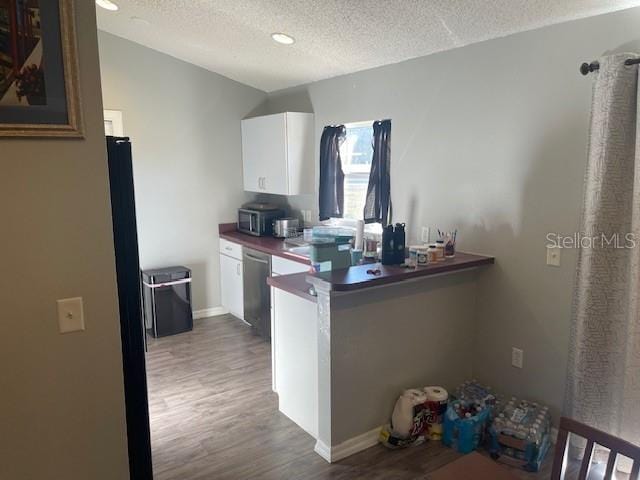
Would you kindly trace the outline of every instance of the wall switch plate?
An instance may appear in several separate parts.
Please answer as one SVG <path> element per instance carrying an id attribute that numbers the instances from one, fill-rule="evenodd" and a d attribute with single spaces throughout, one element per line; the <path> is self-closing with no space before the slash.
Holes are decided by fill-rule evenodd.
<path id="1" fill-rule="evenodd" d="M 80 297 L 70 298 L 57 300 L 58 320 L 60 333 L 66 333 L 85 330 L 83 306 L 83 299 Z"/>
<path id="2" fill-rule="evenodd" d="M 430 241 L 430 229 L 429 227 L 425 227 L 423 226 L 421 230 L 421 241 L 424 243 L 429 243 Z"/>
<path id="3" fill-rule="evenodd" d="M 512 366 L 518 368 L 523 368 L 523 357 L 524 353 L 523 350 L 518 348 L 512 347 Z"/>
<path id="4" fill-rule="evenodd" d="M 560 265 L 561 249 L 558 247 L 547 247 L 547 257 L 546 261 L 547 265 L 559 267 Z"/>

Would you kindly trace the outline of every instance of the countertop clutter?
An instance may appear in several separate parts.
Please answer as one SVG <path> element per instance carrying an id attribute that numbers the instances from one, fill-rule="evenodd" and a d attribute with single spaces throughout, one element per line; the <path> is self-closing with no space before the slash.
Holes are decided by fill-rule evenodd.
<path id="1" fill-rule="evenodd" d="M 307 276 L 319 279 L 331 284 L 331 290 L 345 292 L 418 278 L 457 271 L 492 264 L 496 261 L 494 257 L 478 255 L 469 253 L 457 252 L 455 257 L 438 262 L 416 267 L 400 265 L 384 265 L 380 263 L 354 266 L 345 269 L 314 273 Z"/>
<path id="2" fill-rule="evenodd" d="M 495 263 L 495 257 L 467 253 L 458 251 L 453 258 L 445 258 L 441 261 L 429 263 L 425 265 L 409 266 L 405 264 L 397 265 L 384 265 L 380 262 L 363 264 L 335 270 L 320 272 L 298 273 L 267 278 L 267 283 L 271 286 L 275 287 L 309 300 L 315 301 L 315 297 L 309 293 L 311 282 L 320 281 L 330 283 L 330 290 L 337 292 L 350 292 L 366 288 L 459 271 Z M 259 251 L 308 265 L 311 264 L 309 257 L 291 252 L 287 248 L 282 239 L 266 236 L 258 237 L 235 231 L 235 224 L 229 223 L 219 225 L 220 237 L 225 239 Z"/>
<path id="3" fill-rule="evenodd" d="M 400 282 L 408 280 L 459 271 L 495 263 L 495 257 L 484 256 L 461 252 L 458 252 L 454 258 L 420 267 L 409 267 L 394 265 L 384 265 L 377 263 L 354 266 L 347 269 L 340 269 L 327 272 L 307 273 L 300 273 L 286 276 L 272 277 L 267 280 L 269 285 L 281 289 L 310 300 L 316 299 L 308 293 L 314 278 L 329 283 L 331 291 L 340 292 L 351 292 L 371 287 Z"/>

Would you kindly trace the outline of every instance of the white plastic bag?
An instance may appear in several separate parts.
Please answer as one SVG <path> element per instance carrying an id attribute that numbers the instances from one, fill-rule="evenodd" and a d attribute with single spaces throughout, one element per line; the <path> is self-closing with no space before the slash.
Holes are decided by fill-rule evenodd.
<path id="1" fill-rule="evenodd" d="M 396 402 L 392 415 L 392 431 L 394 435 L 400 438 L 406 438 L 411 434 L 414 423 L 414 406 L 426 403 L 427 395 L 424 391 L 416 389 L 408 389 L 403 392 Z"/>

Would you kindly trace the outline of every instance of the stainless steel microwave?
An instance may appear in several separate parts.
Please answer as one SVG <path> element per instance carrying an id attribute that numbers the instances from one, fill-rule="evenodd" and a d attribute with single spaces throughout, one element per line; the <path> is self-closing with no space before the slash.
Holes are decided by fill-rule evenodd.
<path id="1" fill-rule="evenodd" d="M 238 215 L 237 230 L 244 233 L 256 236 L 271 236 L 273 233 L 273 222 L 274 220 L 285 216 L 284 211 L 266 204 L 250 204 L 238 209 Z"/>

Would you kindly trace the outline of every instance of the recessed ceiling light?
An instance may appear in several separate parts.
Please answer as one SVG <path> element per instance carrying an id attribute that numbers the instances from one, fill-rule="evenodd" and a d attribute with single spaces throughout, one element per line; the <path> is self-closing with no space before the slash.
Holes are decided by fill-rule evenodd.
<path id="1" fill-rule="evenodd" d="M 96 0 L 96 4 L 101 7 L 107 10 L 112 11 L 116 11 L 120 8 L 115 3 L 110 0 Z"/>
<path id="2" fill-rule="evenodd" d="M 296 40 L 292 37 L 286 34 L 282 33 L 272 33 L 271 37 L 275 42 L 286 45 L 290 45 L 294 43 L 295 41 Z"/>

